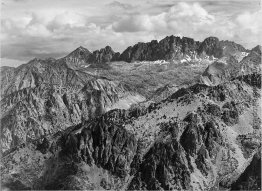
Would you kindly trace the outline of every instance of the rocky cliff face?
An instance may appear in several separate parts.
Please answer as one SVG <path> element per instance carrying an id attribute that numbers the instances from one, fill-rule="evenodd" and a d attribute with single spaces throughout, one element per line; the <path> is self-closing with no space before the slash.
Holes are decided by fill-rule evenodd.
<path id="1" fill-rule="evenodd" d="M 138 61 L 149 60 L 149 61 L 160 60 L 181 59 L 183 56 L 187 54 L 194 57 L 195 51 L 199 46 L 199 42 L 189 38 L 184 37 L 182 39 L 179 37 L 170 36 L 165 38 L 160 41 L 159 42 L 155 40 L 148 43 L 139 43 L 133 46 L 134 47 L 129 47 L 121 54 L 119 59 L 128 62 Z"/>
<path id="2" fill-rule="evenodd" d="M 250 164 L 236 182 L 232 184 L 231 189 L 234 190 L 260 190 L 261 188 L 261 154 L 259 151 L 253 158 Z"/>
<path id="3" fill-rule="evenodd" d="M 92 53 L 87 49 L 81 46 L 79 47 L 68 55 L 61 60 L 65 60 L 66 64 L 70 67 L 75 68 L 77 68 L 84 65 L 88 64 L 90 59 L 92 55 Z"/>
<path id="4" fill-rule="evenodd" d="M 208 85 L 216 85 L 225 81 L 232 78 L 236 78 L 237 76 L 246 75 L 254 73 L 261 73 L 261 48 L 262 47 L 258 46 L 254 48 L 253 48 L 247 56 L 246 56 L 239 62 L 232 56 L 227 59 L 221 59 L 209 65 L 202 75 L 201 79 L 201 83 L 202 82 Z"/>
<path id="5" fill-rule="evenodd" d="M 148 60 L 148 61 L 163 60 L 180 60 L 185 58 L 190 60 L 202 58 L 220 58 L 224 56 L 230 56 L 247 52 L 245 48 L 240 45 L 233 42 L 225 41 L 219 41 L 219 39 L 215 37 L 210 37 L 206 39 L 202 42 L 196 41 L 193 39 L 185 37 L 181 38 L 179 37 L 169 36 L 159 41 L 159 42 L 155 40 L 147 43 L 139 43 L 133 46 L 128 47 L 124 52 L 120 55 L 119 60 L 129 62 Z"/>
<path id="6" fill-rule="evenodd" d="M 100 49 L 102 50 L 97 50 L 93 52 L 91 57 L 89 61 L 89 63 L 99 64 L 103 63 L 107 63 L 111 61 L 117 61 L 119 57 L 120 53 L 117 52 L 115 53 L 110 46 L 105 46 L 107 47 Z"/>
<path id="7" fill-rule="evenodd" d="M 120 53 L 116 52 L 114 52 L 112 48 L 110 46 L 106 46 L 106 47 L 99 50 L 96 50 L 91 53 L 88 49 L 85 48 L 80 46 L 80 47 L 75 50 L 65 57 L 61 59 L 62 61 L 65 60 L 66 64 L 67 62 L 68 67 L 75 69 L 83 67 L 88 66 L 91 64 L 95 64 L 94 65 L 98 64 L 102 64 L 107 63 L 111 61 L 117 61 L 119 58 Z"/>
<path id="8" fill-rule="evenodd" d="M 210 56 L 214 55 L 213 56 L 217 58 L 221 58 L 223 55 L 223 48 L 220 43 L 218 38 L 214 37 L 208 37 L 210 38 L 206 38 L 201 44 L 198 51 L 200 55 L 201 54 Z"/>

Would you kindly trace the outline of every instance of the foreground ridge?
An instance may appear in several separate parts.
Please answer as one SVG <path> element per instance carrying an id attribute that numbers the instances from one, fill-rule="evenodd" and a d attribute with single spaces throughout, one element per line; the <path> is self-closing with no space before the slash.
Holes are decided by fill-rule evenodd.
<path id="1" fill-rule="evenodd" d="M 248 165 L 254 165 L 252 160 L 259 160 L 260 138 L 260 131 L 261 119 L 252 117 L 254 104 L 258 104 L 260 99 L 260 92 L 255 89 L 261 89 L 261 74 L 248 74 L 215 86 L 209 86 L 202 84 L 196 84 L 187 88 L 182 88 L 161 102 L 151 104 L 147 107 L 135 107 L 128 110 L 115 109 L 91 120 L 84 120 L 79 125 L 73 126 L 58 134 L 47 137 L 37 143 L 37 148 L 33 145 L 23 147 L 5 157 L 5 161 L 19 154 L 23 159 L 40 160 L 39 166 L 26 166 L 31 170 L 35 169 L 38 173 L 45 169 L 40 179 L 30 177 L 31 183 L 26 185 L 34 189 L 128 189 L 132 190 L 185 189 L 203 190 L 210 189 L 235 188 L 236 181 L 240 186 L 245 179 L 239 175 L 243 172 L 248 174 Z M 27 164 L 20 161 L 20 168 Z M 92 178 L 91 174 L 95 174 L 96 178 Z M 257 120 L 253 126 L 252 120 Z M 25 185 L 24 179 L 20 181 Z M 254 189 L 258 188 L 253 184 Z M 253 177 L 258 177 L 254 173 Z"/>

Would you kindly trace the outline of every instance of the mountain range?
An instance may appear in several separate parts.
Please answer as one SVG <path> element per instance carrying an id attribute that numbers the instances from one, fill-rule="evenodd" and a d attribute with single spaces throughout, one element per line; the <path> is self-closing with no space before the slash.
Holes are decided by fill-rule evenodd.
<path id="1" fill-rule="evenodd" d="M 194 39 L 186 37 L 177 37 L 173 36 L 168 36 L 158 42 L 157 40 L 153 40 L 150 42 L 144 43 L 140 42 L 134 45 L 135 46 L 130 46 L 121 53 L 115 51 L 109 46 L 91 52 L 87 49 L 81 46 L 76 49 L 72 52 L 66 56 L 58 60 L 59 62 L 63 62 L 74 68 L 82 66 L 87 66 L 91 64 L 100 64 L 117 61 L 131 62 L 140 61 L 172 60 L 193 59 L 195 60 L 199 58 L 213 58 L 211 57 L 220 58 L 226 56 L 242 57 L 250 51 L 238 44 L 231 41 L 221 41 L 215 37 L 210 37 L 206 38 L 203 42 L 195 41 Z M 46 61 L 56 61 L 54 58 L 50 58 Z"/>
<path id="2" fill-rule="evenodd" d="M 46 190 L 99 190 L 103 189 L 118 190 L 176 190 L 261 189 L 261 172 L 259 165 L 261 161 L 261 106 L 260 102 L 261 92 L 261 45 L 249 50 L 238 44 L 230 41 L 221 41 L 215 37 L 210 37 L 201 42 L 185 37 L 169 36 L 159 41 L 153 40 L 147 43 L 139 43 L 129 47 L 121 53 L 115 51 L 109 46 L 92 52 L 81 46 L 63 58 L 34 59 L 16 68 L 5 66 L 1 68 L 1 143 L 2 157 L 1 161 L 2 187 L 13 190 Z"/>

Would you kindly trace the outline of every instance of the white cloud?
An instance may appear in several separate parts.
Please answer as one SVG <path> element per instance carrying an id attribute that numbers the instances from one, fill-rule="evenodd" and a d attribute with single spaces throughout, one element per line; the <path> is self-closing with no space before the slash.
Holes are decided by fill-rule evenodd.
<path id="1" fill-rule="evenodd" d="M 132 16 L 127 16 L 118 22 L 115 22 L 113 25 L 113 29 L 118 32 L 129 32 L 146 31 L 151 31 L 153 28 L 153 24 L 150 16 L 146 15 L 130 15 Z"/>
<path id="2" fill-rule="evenodd" d="M 4 34 L 6 40 L 11 37 L 26 36 L 39 37 L 43 37 L 50 36 L 51 34 L 49 30 L 46 27 L 45 23 L 40 20 L 35 14 L 29 14 L 31 15 L 26 15 L 22 17 L 14 19 L 10 18 L 11 19 L 6 19 L 2 20 L 2 34 Z"/>
<path id="3" fill-rule="evenodd" d="M 167 15 L 170 20 L 182 18 L 181 19 L 189 18 L 197 22 L 205 23 L 209 23 L 213 21 L 214 20 L 214 16 L 210 15 L 203 7 L 201 7 L 199 3 L 188 4 L 188 3 L 181 2 L 176 6 L 171 7 Z"/>
<path id="4" fill-rule="evenodd" d="M 238 24 L 242 29 L 246 29 L 251 30 L 252 33 L 257 34 L 261 33 L 262 29 L 262 12 L 260 9 L 260 11 L 252 13 L 246 12 L 237 16 L 236 20 Z"/>
<path id="5" fill-rule="evenodd" d="M 72 28 L 77 27 L 85 27 L 87 23 L 86 18 L 85 16 L 72 12 L 68 12 L 68 11 L 61 14 L 56 15 L 52 21 L 48 24 L 48 28 L 52 30 L 60 29 L 63 28 L 68 27 Z"/>
<path id="6" fill-rule="evenodd" d="M 169 28 L 174 29 L 181 27 L 181 25 L 187 28 L 189 28 L 185 26 L 196 26 L 194 25 L 200 26 L 206 24 L 212 24 L 214 21 L 214 16 L 209 14 L 208 12 L 197 3 L 189 4 L 181 2 L 174 6 L 173 6 L 166 12 L 161 13 L 157 15 L 133 15 L 127 16 L 121 20 L 113 24 L 113 29 L 118 32 L 125 32 L 148 31 L 159 31 L 168 30 Z"/>
<path id="7" fill-rule="evenodd" d="M 45 37 L 49 37 L 51 34 L 51 32 L 47 29 L 45 25 L 39 24 L 33 24 L 35 25 L 30 25 L 26 28 L 25 33 L 26 31 L 27 35 L 34 37 L 40 37 L 38 36 Z"/>

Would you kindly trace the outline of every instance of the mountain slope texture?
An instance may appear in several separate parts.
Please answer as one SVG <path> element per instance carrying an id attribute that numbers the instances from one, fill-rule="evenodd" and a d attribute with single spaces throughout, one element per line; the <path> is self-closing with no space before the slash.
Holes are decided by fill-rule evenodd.
<path id="1" fill-rule="evenodd" d="M 92 52 L 81 46 L 63 58 L 34 59 L 16 68 L 10 67 L 1 67 L 1 185 L 3 189 L 12 190 L 213 190 L 261 190 L 261 45 L 249 50 L 238 44 L 230 41 L 222 41 L 215 37 L 208 37 L 202 42 L 186 37 L 169 36 L 159 41 L 154 40 L 147 43 L 139 43 L 129 47 L 121 53 L 116 52 L 109 46 Z"/>

